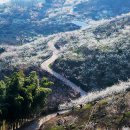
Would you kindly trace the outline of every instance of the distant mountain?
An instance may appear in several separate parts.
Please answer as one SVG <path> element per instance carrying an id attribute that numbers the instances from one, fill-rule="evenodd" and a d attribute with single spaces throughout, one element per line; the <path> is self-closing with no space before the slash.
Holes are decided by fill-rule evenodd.
<path id="1" fill-rule="evenodd" d="M 89 1 L 85 1 L 80 3 L 74 7 L 74 12 L 78 13 L 80 15 L 84 16 L 86 18 L 90 18 L 95 20 L 104 19 L 105 19 L 117 16 L 118 15 L 120 15 L 124 13 L 128 13 L 130 10 L 130 1 L 128 0 L 122 1 L 124 0 L 87 0 Z"/>
<path id="2" fill-rule="evenodd" d="M 40 36 L 47 36 L 53 34 L 58 34 L 56 33 L 71 31 L 79 29 L 83 26 L 88 26 L 92 21 L 104 19 L 109 19 L 125 13 L 128 13 L 130 10 L 130 1 L 128 0 L 123 1 L 121 0 L 70 0 L 18 0 L 6 0 L 0 7 L 0 29 L 2 30 L 0 34 L 0 44 L 22 44 L 27 43 L 32 41 L 36 38 Z"/>

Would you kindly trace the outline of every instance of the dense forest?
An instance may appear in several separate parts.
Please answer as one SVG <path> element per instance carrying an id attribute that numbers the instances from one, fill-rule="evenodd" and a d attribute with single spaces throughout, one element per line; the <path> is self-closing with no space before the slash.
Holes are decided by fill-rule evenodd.
<path id="1" fill-rule="evenodd" d="M 16 128 L 20 125 L 23 124 L 25 119 L 27 120 L 30 119 L 35 118 L 33 117 L 38 116 L 44 107 L 45 105 L 47 96 L 51 93 L 51 89 L 47 88 L 49 86 L 53 84 L 52 82 L 48 81 L 48 79 L 44 77 L 41 81 L 35 71 L 32 71 L 27 77 L 23 72 L 23 71 L 13 73 L 10 77 L 5 77 L 3 81 L 2 79 L 0 82 L 0 120 L 1 124 L 0 125 L 3 125 L 3 121 L 7 121 L 6 122 L 10 128 Z"/>

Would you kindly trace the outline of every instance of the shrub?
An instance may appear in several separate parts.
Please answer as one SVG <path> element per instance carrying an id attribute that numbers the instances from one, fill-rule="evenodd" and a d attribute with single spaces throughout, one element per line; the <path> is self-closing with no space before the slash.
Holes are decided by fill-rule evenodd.
<path id="1" fill-rule="evenodd" d="M 57 126 L 52 128 L 50 129 L 52 130 L 65 130 L 63 126 Z"/>
<path id="2" fill-rule="evenodd" d="M 109 103 L 105 100 L 102 100 L 98 103 L 102 106 L 107 105 Z"/>
<path id="3" fill-rule="evenodd" d="M 0 48 L 0 54 L 6 51 L 5 50 L 4 48 Z"/>
<path id="4" fill-rule="evenodd" d="M 92 104 L 87 104 L 84 106 L 84 110 L 85 109 L 89 110 L 92 109 Z"/>
<path id="5" fill-rule="evenodd" d="M 125 113 L 125 116 L 128 118 L 130 118 L 130 111 L 129 111 Z"/>

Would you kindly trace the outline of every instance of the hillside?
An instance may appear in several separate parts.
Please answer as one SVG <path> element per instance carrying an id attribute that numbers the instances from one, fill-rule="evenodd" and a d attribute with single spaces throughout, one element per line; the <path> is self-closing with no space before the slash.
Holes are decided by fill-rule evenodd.
<path id="1" fill-rule="evenodd" d="M 64 37 L 64 36 L 60 38 L 56 46 L 60 46 L 64 45 L 60 43 L 65 43 L 67 47 L 67 49 L 61 57 L 57 60 L 55 62 L 51 67 L 56 71 L 62 74 L 67 78 L 79 85 L 82 86 L 83 89 L 87 91 L 104 88 L 107 86 L 110 86 L 116 83 L 120 80 L 122 80 L 126 81 L 129 77 L 129 72 L 130 66 L 129 62 L 130 56 L 129 48 L 130 44 L 129 33 L 130 32 L 129 28 L 130 22 L 129 23 L 130 16 L 128 13 L 127 15 L 123 15 L 120 17 L 115 18 L 108 21 L 105 21 L 95 22 L 93 26 L 89 28 L 87 28 L 81 31 L 71 34 L 70 33 Z"/>
<path id="2" fill-rule="evenodd" d="M 116 129 L 125 130 L 125 129 L 129 130 L 130 124 L 130 100 L 129 102 L 130 96 L 130 92 L 126 92 L 126 93 L 119 94 L 114 96 L 105 98 L 101 100 L 95 101 L 84 105 L 82 109 L 78 108 L 76 108 L 72 111 L 66 114 L 60 115 L 56 117 L 55 117 L 43 124 L 39 130 L 85 130 L 98 129 L 105 130 L 109 129 L 118 130 Z"/>
<path id="3" fill-rule="evenodd" d="M 130 57 L 129 48 L 129 23 L 130 15 L 129 13 L 110 20 L 102 20 L 91 23 L 91 25 L 85 29 L 81 30 L 63 33 L 55 34 L 47 37 L 37 38 L 34 42 L 20 46 L 8 46 L 2 45 L 1 48 L 3 48 L 0 57 L 0 68 L 1 72 L 6 69 L 21 68 L 26 68 L 31 66 L 35 66 L 39 67 L 43 61 L 47 60 L 48 58 L 52 56 L 53 52 L 48 45 L 54 45 L 55 49 L 59 52 L 59 59 L 56 60 L 53 65 L 50 65 L 50 67 L 59 73 L 72 81 L 83 88 L 86 91 L 95 90 L 99 90 L 107 87 L 112 85 L 116 83 L 120 80 L 126 81 L 130 77 L 129 72 L 130 67 L 129 62 Z"/>

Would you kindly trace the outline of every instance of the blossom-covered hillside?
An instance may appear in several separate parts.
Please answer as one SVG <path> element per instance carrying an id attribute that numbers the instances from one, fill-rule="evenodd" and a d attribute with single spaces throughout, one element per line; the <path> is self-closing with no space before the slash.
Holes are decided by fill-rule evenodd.
<path id="1" fill-rule="evenodd" d="M 107 86 L 110 86 L 114 84 L 120 80 L 122 80 L 126 81 L 130 76 L 129 70 L 130 68 L 130 35 L 129 36 L 130 32 L 129 24 L 130 15 L 128 14 L 126 15 L 125 15 L 109 21 L 104 21 L 101 25 L 101 23 L 92 28 L 88 28 L 77 33 L 73 33 L 73 37 L 69 34 L 67 38 L 61 38 L 61 43 L 64 39 L 66 41 L 66 46 L 68 41 L 68 48 L 65 52 L 64 55 L 55 62 L 52 67 L 55 71 L 59 72 L 69 79 L 77 84 L 87 91 L 104 88 Z"/>
<path id="2" fill-rule="evenodd" d="M 6 68 L 15 66 L 16 67 L 20 66 L 25 67 L 34 65 L 35 66 L 40 66 L 43 61 L 47 59 L 52 55 L 52 51 L 47 44 L 54 45 L 57 50 L 59 50 L 61 56 L 59 58 L 51 67 L 56 71 L 59 72 L 86 90 L 86 91 L 96 89 L 104 88 L 112 85 L 120 80 L 126 80 L 130 77 L 129 72 L 130 67 L 129 62 L 130 57 L 129 52 L 130 35 L 129 34 L 130 30 L 129 25 L 130 13 L 114 18 L 110 20 L 103 20 L 91 23 L 91 25 L 85 29 L 81 30 L 57 34 L 42 38 L 39 38 L 30 44 L 23 45 L 19 47 L 19 46 L 13 47 L 15 46 L 1 46 L 1 50 L 2 50 L 0 58 L 1 58 L 0 67 L 1 65 L 1 70 Z"/>

